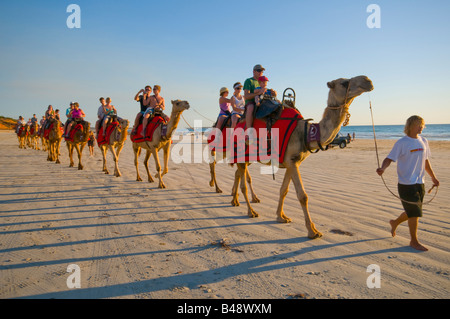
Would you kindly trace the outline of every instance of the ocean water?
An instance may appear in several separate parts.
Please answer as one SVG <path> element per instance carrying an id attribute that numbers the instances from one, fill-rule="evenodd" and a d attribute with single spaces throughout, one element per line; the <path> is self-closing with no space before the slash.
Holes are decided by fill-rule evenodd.
<path id="1" fill-rule="evenodd" d="M 433 140 L 450 141 L 450 124 L 426 124 L 424 129 L 421 135 L 429 140 Z M 399 139 L 405 135 L 403 131 L 405 125 L 376 125 L 375 128 L 376 139 Z M 370 125 L 366 126 L 352 126 L 342 127 L 341 133 L 345 135 L 349 134 L 352 136 L 355 132 L 355 139 L 373 139 L 374 137 L 373 127 Z"/>
<path id="2" fill-rule="evenodd" d="M 433 140 L 450 141 L 450 124 L 427 124 L 421 135 L 429 140 Z M 393 139 L 397 140 L 405 135 L 403 131 L 405 125 L 376 125 L 375 128 L 376 139 Z M 370 125 L 366 126 L 352 126 L 342 127 L 340 132 L 345 135 L 349 134 L 352 136 L 355 132 L 355 139 L 374 139 L 373 127 Z M 177 129 L 177 134 L 182 135 L 192 134 L 192 130 L 185 128 Z M 211 128 L 203 128 L 203 132 L 207 131 Z"/>

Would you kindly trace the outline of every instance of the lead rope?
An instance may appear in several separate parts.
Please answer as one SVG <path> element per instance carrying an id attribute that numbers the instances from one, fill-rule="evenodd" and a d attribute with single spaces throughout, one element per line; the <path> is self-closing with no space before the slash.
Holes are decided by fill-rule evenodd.
<path id="1" fill-rule="evenodd" d="M 378 151 L 378 149 L 375 131 L 374 121 L 372 107 L 371 101 L 369 96 L 369 102 L 372 121 L 373 132 L 374 136 L 375 148 L 378 166 L 378 168 L 381 168 Z M 390 190 L 385 181 L 382 175 L 380 176 L 386 189 L 395 197 L 401 201 L 409 204 L 418 205 L 418 202 L 412 202 L 401 199 L 401 198 Z M 422 203 L 426 205 L 432 202 L 436 196 L 438 192 L 438 186 L 434 185 L 427 191 L 429 195 L 436 186 L 436 190 L 434 195 L 429 201 Z"/>

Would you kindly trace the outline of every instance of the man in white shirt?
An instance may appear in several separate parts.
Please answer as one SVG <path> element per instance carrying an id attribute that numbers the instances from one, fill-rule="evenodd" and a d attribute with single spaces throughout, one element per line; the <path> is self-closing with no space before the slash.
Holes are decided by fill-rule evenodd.
<path id="1" fill-rule="evenodd" d="M 426 171 L 430 176 L 434 186 L 439 186 L 439 182 L 436 178 L 429 160 L 430 152 L 428 142 L 425 138 L 419 136 L 426 125 L 423 118 L 415 115 L 410 117 L 406 123 L 404 131 L 406 135 L 395 143 L 393 148 L 387 157 L 383 162 L 381 167 L 376 170 L 379 175 L 382 175 L 392 162 L 397 162 L 398 186 L 399 195 L 402 200 L 402 204 L 405 211 L 395 220 L 390 220 L 391 228 L 391 233 L 394 238 L 397 227 L 401 223 L 407 221 L 409 226 L 411 238 L 410 246 L 418 250 L 427 251 L 428 249 L 419 243 L 417 236 L 418 222 L 419 217 L 422 217 L 422 205 L 425 192 L 424 181 Z M 418 203 L 413 205 L 411 202 Z"/>

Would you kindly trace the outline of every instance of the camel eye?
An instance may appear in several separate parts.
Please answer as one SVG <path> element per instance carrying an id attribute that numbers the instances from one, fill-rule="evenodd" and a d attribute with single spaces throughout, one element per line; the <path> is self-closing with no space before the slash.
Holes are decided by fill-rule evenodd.
<path id="1" fill-rule="evenodd" d="M 342 85 L 347 89 L 349 85 L 349 81 L 344 81 L 340 84 Z"/>

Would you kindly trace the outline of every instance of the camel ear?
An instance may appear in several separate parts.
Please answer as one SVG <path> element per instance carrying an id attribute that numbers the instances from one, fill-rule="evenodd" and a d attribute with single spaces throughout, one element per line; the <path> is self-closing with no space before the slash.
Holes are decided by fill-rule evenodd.
<path id="1" fill-rule="evenodd" d="M 333 82 L 328 82 L 327 84 L 328 88 L 333 89 L 335 87 L 335 83 Z"/>

